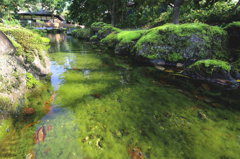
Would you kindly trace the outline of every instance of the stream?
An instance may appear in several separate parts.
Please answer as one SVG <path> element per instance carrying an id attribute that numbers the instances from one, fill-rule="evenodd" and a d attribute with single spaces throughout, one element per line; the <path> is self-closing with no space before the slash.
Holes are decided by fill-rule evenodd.
<path id="1" fill-rule="evenodd" d="M 91 44 L 62 34 L 48 34 L 52 42 L 49 51 L 51 62 L 51 69 L 52 73 L 50 83 L 52 90 L 44 94 L 46 98 L 36 94 L 29 96 L 29 101 L 37 106 L 44 107 L 44 111 L 32 117 L 21 117 L 12 115 L 10 119 L 12 126 L 6 127 L 7 134 L 0 142 L 0 158 L 35 159 L 150 159 L 240 159 L 240 107 L 239 90 L 226 90 L 218 86 L 200 81 L 195 81 L 170 74 L 171 70 L 163 72 L 137 62 L 129 57 L 121 57 L 114 55 Z M 37 102 L 39 97 L 41 102 Z"/>

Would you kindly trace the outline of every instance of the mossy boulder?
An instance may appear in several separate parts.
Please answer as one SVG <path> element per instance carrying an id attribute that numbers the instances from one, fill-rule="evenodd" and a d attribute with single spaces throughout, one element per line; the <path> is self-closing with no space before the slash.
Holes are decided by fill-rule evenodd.
<path id="1" fill-rule="evenodd" d="M 183 72 L 183 74 L 187 75 L 196 79 L 212 81 L 213 82 L 217 82 L 223 84 L 229 84 L 229 83 L 233 84 L 237 84 L 236 79 L 236 73 L 234 70 L 234 69 L 228 62 L 219 60 L 207 59 L 205 60 L 200 60 L 187 67 Z"/>
<path id="2" fill-rule="evenodd" d="M 135 47 L 137 55 L 140 55 L 152 59 L 162 59 L 166 61 L 172 62 L 193 61 L 203 59 L 212 58 L 223 59 L 227 57 L 226 46 L 227 33 L 219 27 L 206 25 L 207 24 L 195 23 L 189 24 L 182 24 L 180 25 L 168 24 L 151 29 L 143 36 L 138 41 Z"/>
<path id="3" fill-rule="evenodd" d="M 101 40 L 113 32 L 119 32 L 122 30 L 117 28 L 116 28 L 109 24 L 108 24 L 101 22 L 96 22 L 92 24 L 91 27 L 91 33 L 93 37 L 94 35 L 97 36 L 97 40 L 99 41 Z"/>
<path id="4" fill-rule="evenodd" d="M 229 23 L 225 28 L 224 26 L 224 30 L 226 30 L 228 34 L 229 38 L 228 44 L 229 48 L 234 49 L 239 49 L 240 47 L 240 22 L 231 22 L 233 23 Z"/>
<path id="5" fill-rule="evenodd" d="M 77 38 L 85 40 L 89 40 L 91 36 L 90 32 L 91 34 L 90 29 L 85 29 L 81 28 L 79 29 L 73 30 L 72 32 L 72 36 Z"/>
<path id="6" fill-rule="evenodd" d="M 118 54 L 128 54 L 133 52 L 133 49 L 138 39 L 139 40 L 146 32 L 146 30 L 128 30 L 126 31 L 122 30 L 118 32 L 113 32 L 103 39 L 100 41 L 108 46 L 108 47 L 113 48 L 115 53 Z"/>
<path id="7" fill-rule="evenodd" d="M 37 83 L 36 81 L 50 73 L 50 61 L 48 57 L 46 52 L 48 44 L 51 41 L 47 38 L 43 38 L 38 34 L 31 31 L 32 30 L 25 29 L 20 26 L 9 26 L 1 25 L 0 30 L 6 35 L 5 37 L 6 41 L 10 42 L 13 46 L 15 51 L 10 53 L 0 54 L 0 97 L 4 97 L 10 101 L 18 101 L 22 97 L 23 97 L 27 89 L 31 89 L 35 87 Z M 0 38 L 0 43 L 4 42 Z M 2 108 L 1 103 L 0 104 L 0 108 Z"/>

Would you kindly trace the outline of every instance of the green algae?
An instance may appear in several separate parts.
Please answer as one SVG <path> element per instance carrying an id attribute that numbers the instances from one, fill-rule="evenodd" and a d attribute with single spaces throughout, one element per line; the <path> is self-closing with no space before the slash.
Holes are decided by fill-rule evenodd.
<path id="1" fill-rule="evenodd" d="M 129 59 L 125 57 L 112 56 L 92 49 L 90 45 L 79 41 L 70 40 L 71 48 L 69 51 L 57 50 L 50 54 L 52 65 L 52 80 L 58 79 L 56 91 L 56 99 L 52 104 L 54 110 L 42 118 L 40 123 L 21 132 L 20 138 L 14 147 L 16 158 L 25 158 L 28 153 L 34 151 L 37 158 L 87 158 L 106 159 L 110 158 L 121 159 L 130 159 L 127 151 L 131 148 L 136 147 L 140 148 L 143 153 L 145 158 L 158 159 L 184 159 L 188 158 L 201 159 L 231 158 L 236 159 L 240 157 L 238 151 L 240 147 L 239 132 L 240 125 L 239 118 L 240 113 L 238 109 L 231 109 L 228 104 L 223 103 L 220 107 L 214 107 L 209 104 L 195 98 L 193 93 L 198 89 L 189 83 L 182 80 L 173 79 L 177 86 L 179 82 L 183 82 L 178 87 L 170 84 L 161 84 L 158 80 L 163 80 L 166 75 L 158 72 L 155 68 L 131 65 L 127 62 Z M 34 144 L 32 138 L 35 130 L 43 125 L 46 126 L 52 126 L 52 130 L 47 133 L 45 141 L 38 144 Z M 34 108 L 39 109 L 44 100 L 39 93 L 30 93 L 26 99 L 26 107 L 34 106 Z M 20 130 L 27 120 L 21 120 L 22 125 L 18 123 L 17 126 Z M 40 116 L 27 121 L 30 123 L 39 120 Z M 40 98 L 42 102 L 37 101 Z M 42 95 L 47 95 L 47 92 Z"/>
<path id="2" fill-rule="evenodd" d="M 83 71 L 70 70 L 64 73 L 61 77 L 65 83 L 59 87 L 58 94 L 55 102 L 61 106 L 70 110 L 74 113 L 75 118 L 74 122 L 78 123 L 79 135 L 78 139 L 83 157 L 98 158 L 129 158 L 128 153 L 128 148 L 133 147 L 140 147 L 147 158 L 167 158 L 171 159 L 192 158 L 238 158 L 237 150 L 240 146 L 239 141 L 234 140 L 239 136 L 236 128 L 240 126 L 237 122 L 239 113 L 231 110 L 214 108 L 200 101 L 196 101 L 180 92 L 173 86 L 164 86 L 158 87 L 152 83 L 153 77 L 143 75 L 150 70 L 145 68 L 132 68 L 129 70 L 119 69 L 111 56 L 107 55 L 96 56 L 91 54 L 75 54 L 74 61 L 75 61 L 71 67 L 88 69 L 90 73 L 86 75 Z M 208 117 L 204 119 L 199 117 L 199 114 L 204 114 Z M 74 56 L 67 53 L 66 56 Z M 97 62 L 93 65 L 92 61 Z M 54 58 L 54 53 L 51 58 Z M 222 119 L 227 118 L 227 120 Z"/>

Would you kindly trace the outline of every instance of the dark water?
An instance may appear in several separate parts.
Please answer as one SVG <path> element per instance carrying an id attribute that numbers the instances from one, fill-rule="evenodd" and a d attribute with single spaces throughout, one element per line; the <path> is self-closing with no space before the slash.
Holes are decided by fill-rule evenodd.
<path id="1" fill-rule="evenodd" d="M 42 107 L 46 110 L 33 118 L 25 118 L 16 122 L 17 117 L 3 121 L 1 130 L 9 129 L 7 135 L 1 140 L 0 153 L 0 158 L 6 158 L 69 159 L 139 159 L 143 158 L 156 159 L 240 159 L 240 106 L 239 91 L 225 90 L 219 87 L 198 81 L 194 81 L 181 77 L 176 74 L 157 71 L 156 69 L 138 64 L 128 57 L 119 57 L 111 55 L 91 44 L 64 35 L 56 34 L 48 36 L 52 39 L 52 45 L 49 51 L 51 60 L 51 84 L 53 88 L 52 94 Z M 31 94 L 28 98 L 32 101 L 39 99 L 45 99 L 41 95 Z M 41 127 L 44 131 L 44 135 L 39 135 Z M 36 139 L 36 135 L 40 138 L 44 136 L 44 141 Z M 38 105 L 38 102 L 30 102 L 34 105 Z"/>

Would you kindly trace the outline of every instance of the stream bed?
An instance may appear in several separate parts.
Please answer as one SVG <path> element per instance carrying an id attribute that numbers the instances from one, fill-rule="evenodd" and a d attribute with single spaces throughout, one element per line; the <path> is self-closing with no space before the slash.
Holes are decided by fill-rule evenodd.
<path id="1" fill-rule="evenodd" d="M 30 96 L 28 100 L 44 108 L 45 112 L 36 115 L 30 119 L 12 115 L 6 122 L 11 122 L 12 126 L 6 126 L 7 135 L 0 142 L 0 158 L 35 159 L 142 159 L 240 159 L 240 105 L 239 90 L 225 90 L 213 85 L 199 81 L 194 81 L 181 77 L 170 75 L 171 70 L 165 72 L 161 72 L 152 67 L 142 65 L 127 57 L 114 56 L 88 43 L 60 34 L 53 34 L 49 36 L 53 42 L 49 51 L 51 62 L 51 85 L 52 89 L 43 102 L 37 102 L 36 97 Z"/>

